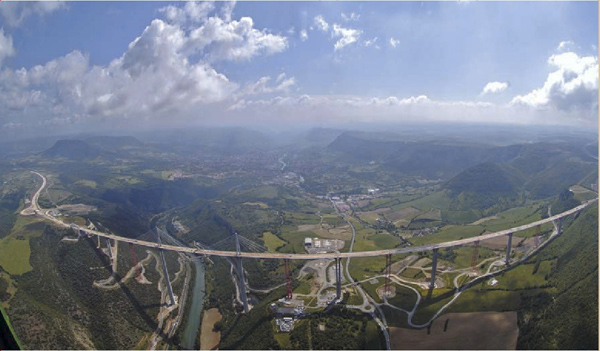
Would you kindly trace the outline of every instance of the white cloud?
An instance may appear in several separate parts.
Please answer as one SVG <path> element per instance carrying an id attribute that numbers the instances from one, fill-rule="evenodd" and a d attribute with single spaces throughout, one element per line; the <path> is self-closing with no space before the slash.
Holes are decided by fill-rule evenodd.
<path id="1" fill-rule="evenodd" d="M 288 47 L 287 38 L 269 33 L 265 30 L 258 30 L 253 27 L 253 20 L 249 17 L 242 17 L 239 21 L 233 20 L 228 22 L 221 18 L 217 17 L 211 17 L 206 20 L 204 24 L 190 32 L 187 48 L 190 52 L 207 51 L 207 57 L 210 61 L 223 60 L 240 61 L 247 60 L 258 55 L 270 55 L 284 51 Z"/>
<path id="2" fill-rule="evenodd" d="M 383 98 L 360 96 L 347 96 L 313 95 L 304 94 L 299 96 L 277 96 L 269 99 L 247 100 L 240 100 L 230 106 L 229 111 L 234 117 L 247 118 L 258 121 L 268 121 L 300 123 L 373 122 L 454 122 L 488 122 L 526 124 L 541 119 L 535 110 L 516 113 L 514 107 L 483 102 L 461 101 L 443 101 L 431 99 L 425 95 L 420 95 L 403 98 L 392 96 Z M 544 123 L 557 122 L 558 118 L 548 118 L 544 115 Z"/>
<path id="3" fill-rule="evenodd" d="M 574 47 L 574 42 L 570 41 L 561 41 L 557 47 L 556 51 L 561 51 L 569 49 Z"/>
<path id="4" fill-rule="evenodd" d="M 564 111 L 571 111 L 588 112 L 589 116 L 593 116 L 597 117 L 598 103 L 598 57 L 588 56 L 582 57 L 573 52 L 566 52 L 560 54 L 552 55 L 548 60 L 548 64 L 557 69 L 550 73 L 547 78 L 542 87 L 535 89 L 527 94 L 514 97 L 511 103 L 517 105 L 522 105 L 537 108 L 553 108 Z"/>
<path id="5" fill-rule="evenodd" d="M 501 93 L 507 89 L 509 85 L 508 82 L 499 82 L 495 81 L 493 82 L 488 82 L 485 86 L 480 94 L 480 95 L 493 94 Z"/>
<path id="6" fill-rule="evenodd" d="M 133 40 L 121 57 L 115 59 L 105 66 L 91 66 L 87 55 L 76 51 L 30 69 L 0 70 L 0 115 L 6 117 L 4 125 L 29 125 L 20 121 L 24 118 L 37 119 L 41 125 L 54 125 L 87 120 L 91 117 L 110 117 L 157 118 L 184 114 L 197 115 L 197 109 L 210 108 L 215 105 L 247 94 L 285 93 L 295 85 L 295 79 L 280 75 L 274 85 L 268 85 L 268 78 L 243 88 L 214 69 L 211 62 L 222 60 L 238 61 L 280 52 L 287 48 L 287 38 L 254 28 L 253 18 L 243 17 L 238 20 L 225 20 L 231 13 L 231 6 L 212 17 L 208 17 L 213 5 L 203 7 L 199 4 L 187 3 L 182 8 L 166 7 L 160 11 L 166 19 L 155 19 L 146 27 L 139 37 Z M 2 58 L 10 54 L 11 39 L 0 32 L 0 54 Z"/>
<path id="7" fill-rule="evenodd" d="M 366 40 L 364 43 L 365 47 L 368 47 L 373 46 L 377 49 L 381 48 L 376 44 L 376 43 L 378 39 L 379 38 L 375 37 L 372 39 Z"/>
<path id="8" fill-rule="evenodd" d="M 392 37 L 390 37 L 389 41 L 390 45 L 394 48 L 398 47 L 397 46 L 400 42 L 400 40 L 399 39 L 395 39 Z"/>
<path id="9" fill-rule="evenodd" d="M 247 85 L 239 91 L 236 95 L 235 100 L 239 99 L 240 97 L 254 95 L 276 93 L 285 92 L 289 92 L 290 88 L 295 85 L 295 78 L 291 77 L 286 79 L 285 73 L 281 73 L 277 78 L 274 85 L 267 84 L 271 81 L 271 77 L 261 77 L 257 82 Z"/>
<path id="10" fill-rule="evenodd" d="M 10 27 L 16 27 L 21 25 L 29 17 L 33 15 L 38 15 L 42 17 L 58 10 L 66 8 L 65 2 L 59 1 L 40 1 L 38 2 L 3 2 L 0 7 L 0 15 L 3 19 L 4 24 Z"/>
<path id="11" fill-rule="evenodd" d="M 173 5 L 169 5 L 163 8 L 159 9 L 159 12 L 164 13 L 166 18 L 170 22 L 175 22 L 180 24 L 184 24 L 188 22 L 198 23 L 206 19 L 209 14 L 215 9 L 214 3 L 207 1 L 203 2 L 189 1 L 182 7 L 178 7 Z"/>
<path id="12" fill-rule="evenodd" d="M 345 28 L 336 23 L 329 25 L 322 15 L 317 15 L 314 19 L 314 23 L 319 30 L 325 32 L 330 32 L 332 38 L 339 38 L 334 45 L 334 51 L 337 51 L 359 40 L 362 31 L 357 29 Z"/>
<path id="13" fill-rule="evenodd" d="M 341 38 L 334 44 L 334 50 L 336 51 L 341 49 L 355 42 L 359 39 L 362 32 L 361 30 L 354 29 L 348 28 L 344 28 L 337 24 L 333 24 L 332 37 L 337 37 Z"/>
<path id="14" fill-rule="evenodd" d="M 231 1 L 224 1 L 222 6 L 221 9 L 221 14 L 224 20 L 228 22 L 231 21 L 231 17 L 233 12 L 233 10 L 236 4 L 235 0 Z"/>
<path id="15" fill-rule="evenodd" d="M 351 14 L 341 13 L 341 15 L 342 19 L 347 22 L 350 21 L 355 21 L 359 19 L 360 18 L 360 14 L 357 14 L 353 12 L 349 13 Z"/>
<path id="16" fill-rule="evenodd" d="M 322 15 L 317 15 L 314 19 L 314 23 L 318 29 L 325 32 L 328 31 L 329 27 L 329 25 L 324 19 Z"/>
<path id="17" fill-rule="evenodd" d="M 12 38 L 10 35 L 5 35 L 3 28 L 0 28 L 0 66 L 1 66 L 4 59 L 8 57 L 14 56 L 16 53 L 15 48 L 14 50 Z"/>
<path id="18" fill-rule="evenodd" d="M 301 30 L 300 34 L 300 38 L 302 41 L 306 41 L 308 39 L 308 35 L 306 30 Z"/>

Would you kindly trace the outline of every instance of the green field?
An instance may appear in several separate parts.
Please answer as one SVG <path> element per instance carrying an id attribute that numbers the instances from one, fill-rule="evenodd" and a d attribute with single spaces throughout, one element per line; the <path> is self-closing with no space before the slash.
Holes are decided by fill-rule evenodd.
<path id="1" fill-rule="evenodd" d="M 462 239 L 476 236 L 484 232 L 484 228 L 481 226 L 468 226 L 448 225 L 443 227 L 437 232 L 432 234 L 428 234 L 421 237 L 410 238 L 410 241 L 415 245 L 423 245 L 427 244 L 444 242 Z"/>
<path id="2" fill-rule="evenodd" d="M 394 284 L 396 291 L 396 295 L 393 297 L 388 299 L 388 302 L 393 305 L 408 311 L 412 310 L 417 300 L 417 297 L 414 291 L 410 289 L 400 285 Z"/>
<path id="3" fill-rule="evenodd" d="M 366 293 L 370 295 L 377 303 L 381 303 L 382 302 L 378 294 L 377 293 L 377 289 L 384 284 L 385 280 L 383 279 L 373 279 L 377 281 L 377 283 L 373 285 L 371 280 L 364 282 L 361 284 Z"/>
<path id="4" fill-rule="evenodd" d="M 32 270 L 29 260 L 31 251 L 30 250 L 29 240 L 20 240 L 10 237 L 7 237 L 0 239 L 0 267 L 11 275 L 18 275 L 23 274 Z"/>
<path id="5" fill-rule="evenodd" d="M 83 179 L 74 183 L 74 185 L 79 185 L 95 189 L 97 188 L 97 184 L 95 181 Z"/>
<path id="6" fill-rule="evenodd" d="M 282 247 L 287 243 L 278 237 L 270 232 L 264 232 L 262 238 L 264 242 L 264 244 L 267 248 L 269 252 L 276 252 L 278 248 Z"/>
<path id="7" fill-rule="evenodd" d="M 481 224 L 486 230 L 494 232 L 530 223 L 541 219 L 541 215 L 538 211 L 537 214 L 538 206 L 531 206 L 527 207 L 516 207 L 496 214 L 497 219 L 492 219 Z"/>
<path id="8" fill-rule="evenodd" d="M 279 249 L 280 252 L 287 253 L 305 253 L 304 244 L 304 238 L 311 238 L 315 236 L 314 233 L 306 231 L 302 232 L 297 232 L 297 226 L 284 226 L 280 228 L 282 232 L 281 236 L 289 242 L 284 246 Z"/>
<path id="9" fill-rule="evenodd" d="M 369 277 L 382 274 L 385 266 L 385 257 L 364 257 L 359 258 L 353 258 L 350 263 L 349 267 L 350 273 L 354 279 L 358 280 L 362 280 Z M 343 260 L 343 264 L 345 265 L 345 260 Z"/>
<path id="10" fill-rule="evenodd" d="M 536 264 L 522 264 L 495 278 L 500 282 L 493 288 L 513 290 L 537 288 L 546 286 L 549 282 L 545 279 L 550 273 L 552 268 L 555 264 L 554 261 L 541 261 L 536 270 Z"/>

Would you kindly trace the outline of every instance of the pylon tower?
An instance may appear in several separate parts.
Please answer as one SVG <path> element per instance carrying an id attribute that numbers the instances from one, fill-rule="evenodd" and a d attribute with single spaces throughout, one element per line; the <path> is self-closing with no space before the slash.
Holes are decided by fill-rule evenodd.
<path id="1" fill-rule="evenodd" d="M 292 299 L 293 295 L 292 294 L 292 281 L 290 265 L 289 259 L 285 259 L 285 266 L 286 286 L 286 299 Z"/>
<path id="2" fill-rule="evenodd" d="M 391 265 L 391 254 L 387 254 L 386 257 L 385 280 L 384 294 L 386 297 L 389 296 L 391 287 L 390 286 Z"/>
<path id="3" fill-rule="evenodd" d="M 474 244 L 474 250 L 473 250 L 471 266 L 473 273 L 476 269 L 476 268 L 478 257 L 479 241 L 475 241 Z"/>

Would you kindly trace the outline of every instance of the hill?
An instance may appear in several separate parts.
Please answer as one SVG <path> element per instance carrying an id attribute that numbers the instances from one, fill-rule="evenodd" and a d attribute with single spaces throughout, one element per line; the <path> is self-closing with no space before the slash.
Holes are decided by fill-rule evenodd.
<path id="1" fill-rule="evenodd" d="M 58 140 L 52 147 L 41 153 L 41 156 L 49 158 L 62 157 L 72 160 L 76 160 L 93 159 L 104 154 L 102 150 L 87 143 L 87 142 L 80 140 Z"/>
<path id="2" fill-rule="evenodd" d="M 555 266 L 549 274 L 549 280 L 555 289 L 547 290 L 523 299 L 519 311 L 519 328 L 518 349 L 597 349 L 598 343 L 598 205 L 596 204 L 583 210 L 575 220 L 568 220 L 565 232 L 533 259 L 539 262 L 546 260 L 556 260 Z"/>
<path id="3" fill-rule="evenodd" d="M 501 204 L 510 204 L 520 199 L 520 192 L 522 185 L 522 181 L 509 166 L 492 163 L 482 163 L 467 169 L 451 179 L 444 186 L 453 202 L 454 209 L 461 210 L 473 209 L 484 210 L 494 206 L 505 207 Z"/>

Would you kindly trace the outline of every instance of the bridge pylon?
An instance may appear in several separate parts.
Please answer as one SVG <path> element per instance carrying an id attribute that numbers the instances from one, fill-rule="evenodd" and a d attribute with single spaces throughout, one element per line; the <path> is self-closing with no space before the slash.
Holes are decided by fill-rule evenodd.
<path id="1" fill-rule="evenodd" d="M 170 302 L 169 306 L 172 306 L 176 304 L 168 272 L 164 255 L 164 250 L 160 249 L 159 251 L 162 263 L 163 272 L 164 274 L 164 278 L 168 292 L 170 298 Z"/>
<path id="2" fill-rule="evenodd" d="M 512 241 L 513 233 L 509 233 L 511 234 L 508 234 L 508 239 L 506 255 L 505 262 L 506 266 L 508 266 L 510 262 L 510 257 Z"/>
<path id="3" fill-rule="evenodd" d="M 336 283 L 336 299 L 339 300 L 341 299 L 341 266 L 342 268 L 341 262 L 341 258 L 337 257 L 335 260 Z"/>
<path id="4" fill-rule="evenodd" d="M 472 255 L 471 269 L 473 273 L 474 272 L 476 271 L 477 262 L 479 255 L 478 256 L 479 246 L 480 241 L 475 241 L 474 243 L 474 247 Z"/>
<path id="5" fill-rule="evenodd" d="M 389 255 L 386 255 L 385 278 L 385 284 L 384 288 L 383 295 L 387 297 L 390 295 L 391 286 L 390 282 L 391 268 L 391 254 L 387 254 Z"/>
<path id="6" fill-rule="evenodd" d="M 291 299 L 293 298 L 292 285 L 292 278 L 291 273 L 290 262 L 289 258 L 284 260 L 285 264 L 285 268 L 286 288 L 286 299 L 290 300 Z"/>
<path id="7" fill-rule="evenodd" d="M 237 282 L 240 295 L 241 303 L 242 301 L 244 313 L 249 313 L 249 308 L 247 298 L 247 294 L 246 289 L 245 280 L 241 257 L 238 256 L 233 258 L 235 265 L 236 274 L 237 278 Z"/>
<path id="8" fill-rule="evenodd" d="M 430 291 L 434 289 L 435 285 L 436 274 L 437 266 L 438 248 L 434 248 L 433 250 L 432 269 L 430 279 Z"/>

